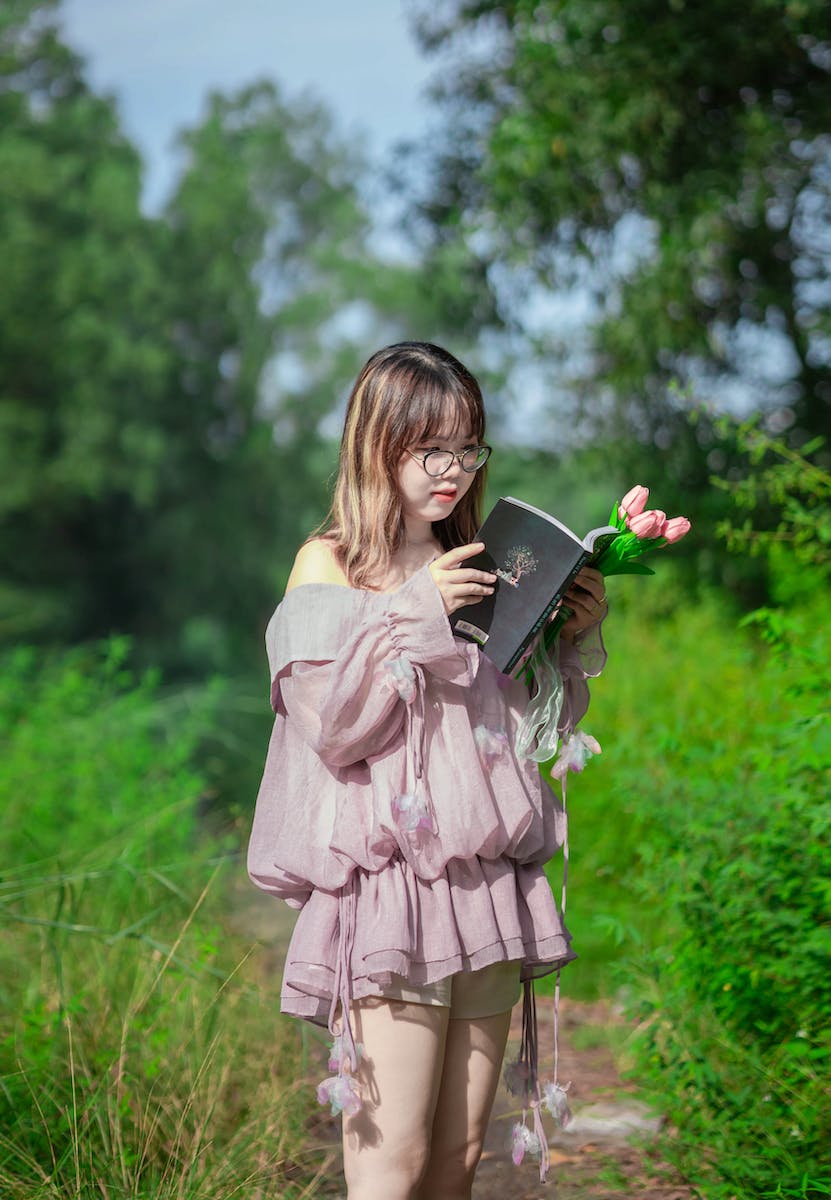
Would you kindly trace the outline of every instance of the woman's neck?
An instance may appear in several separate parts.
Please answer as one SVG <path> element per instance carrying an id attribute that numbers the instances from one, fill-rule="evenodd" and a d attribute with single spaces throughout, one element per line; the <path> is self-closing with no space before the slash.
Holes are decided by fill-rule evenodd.
<path id="1" fill-rule="evenodd" d="M 433 530 L 432 523 L 404 514 L 403 520 L 404 526 L 404 533 L 403 546 L 414 550 L 419 547 L 423 549 L 438 543 Z"/>
<path id="2" fill-rule="evenodd" d="M 395 590 L 444 550 L 433 532 L 431 524 L 424 522 L 414 522 L 406 521 L 405 526 L 405 535 L 401 544 L 390 556 L 388 571 L 379 588 L 385 591 Z"/>

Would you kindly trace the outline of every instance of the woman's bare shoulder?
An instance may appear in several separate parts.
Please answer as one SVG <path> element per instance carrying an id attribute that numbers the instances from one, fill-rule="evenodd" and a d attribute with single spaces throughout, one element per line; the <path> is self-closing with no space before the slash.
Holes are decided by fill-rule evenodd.
<path id="1" fill-rule="evenodd" d="M 301 546 L 296 556 L 286 587 L 286 593 L 303 584 L 332 584 L 346 587 L 350 586 L 347 578 L 337 562 L 331 542 L 323 538 L 314 538 Z"/>

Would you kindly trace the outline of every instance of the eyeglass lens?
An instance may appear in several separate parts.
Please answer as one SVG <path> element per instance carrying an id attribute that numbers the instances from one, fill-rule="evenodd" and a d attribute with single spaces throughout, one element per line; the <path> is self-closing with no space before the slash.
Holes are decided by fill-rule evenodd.
<path id="1" fill-rule="evenodd" d="M 424 468 L 428 474 L 435 476 L 443 474 L 450 469 L 455 457 L 451 451 L 434 450 L 428 452 L 424 457 L 423 462 Z M 460 460 L 462 468 L 467 472 L 471 473 L 479 469 L 487 461 L 490 452 L 488 447 L 471 447 L 464 452 Z"/>

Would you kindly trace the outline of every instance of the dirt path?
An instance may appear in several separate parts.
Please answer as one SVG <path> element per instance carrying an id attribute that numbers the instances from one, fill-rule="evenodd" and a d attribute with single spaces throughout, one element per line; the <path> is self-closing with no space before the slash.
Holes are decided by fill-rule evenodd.
<path id="1" fill-rule="evenodd" d="M 560 1079 L 571 1082 L 568 1096 L 574 1117 L 565 1131 L 556 1130 L 551 1119 L 545 1116 L 551 1158 L 549 1184 L 540 1185 L 537 1164 L 527 1159 L 519 1168 L 514 1166 L 507 1148 L 513 1123 L 519 1118 L 515 1100 L 500 1084 L 473 1193 L 474 1200 L 531 1200 L 552 1196 L 559 1200 L 618 1200 L 635 1197 L 645 1200 L 692 1200 L 693 1192 L 675 1177 L 652 1146 L 662 1118 L 648 1109 L 635 1083 L 622 1080 L 615 1061 L 628 1033 L 627 1023 L 608 1002 L 582 1003 L 565 998 L 560 1003 Z M 293 919 L 288 907 L 254 895 L 242 894 L 234 923 L 242 933 L 260 938 L 268 947 L 263 965 L 269 975 L 279 972 Z M 340 1123 L 322 1115 L 311 1135 L 327 1165 L 314 1196 L 342 1200 L 344 1193 L 339 1156 Z M 553 998 L 539 996 L 537 1002 L 543 1077 L 549 1064 L 553 1037 Z M 321 1061 L 311 1068 L 311 1083 L 323 1075 L 324 1043 L 316 1038 L 309 1040 L 311 1054 Z M 520 1033 L 521 1006 L 515 1008 L 507 1058 L 517 1051 Z"/>
<path id="2" fill-rule="evenodd" d="M 514 1099 L 500 1086 L 473 1192 L 474 1200 L 522 1200 L 555 1195 L 558 1200 L 642 1197 L 646 1200 L 689 1200 L 694 1194 L 674 1177 L 649 1146 L 661 1124 L 661 1117 L 649 1111 L 634 1083 L 621 1081 L 613 1048 L 621 1044 L 628 1030 L 625 1022 L 607 1002 L 583 1003 L 561 1000 L 560 1079 L 571 1082 L 568 1095 L 574 1117 L 565 1131 L 553 1129 L 551 1118 L 544 1118 L 549 1137 L 551 1168 L 548 1185 L 540 1185 L 537 1164 L 526 1161 L 516 1169 L 506 1149 L 512 1125 L 519 1117 Z M 553 1038 L 553 999 L 539 996 L 537 1002 L 542 1062 Z M 518 1047 L 521 1011 L 516 1007 L 507 1056 Z"/>

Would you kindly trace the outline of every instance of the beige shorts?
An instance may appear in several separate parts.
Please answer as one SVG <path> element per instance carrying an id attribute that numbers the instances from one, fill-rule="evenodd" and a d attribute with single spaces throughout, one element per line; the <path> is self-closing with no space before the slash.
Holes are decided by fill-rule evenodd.
<path id="1" fill-rule="evenodd" d="M 460 972 L 422 987 L 414 987 L 403 977 L 395 976 L 379 997 L 360 1001 L 363 1005 L 389 1000 L 450 1008 L 450 1019 L 477 1019 L 499 1014 L 511 1009 L 519 998 L 521 990 L 519 961 L 496 963 L 472 972 Z"/>

